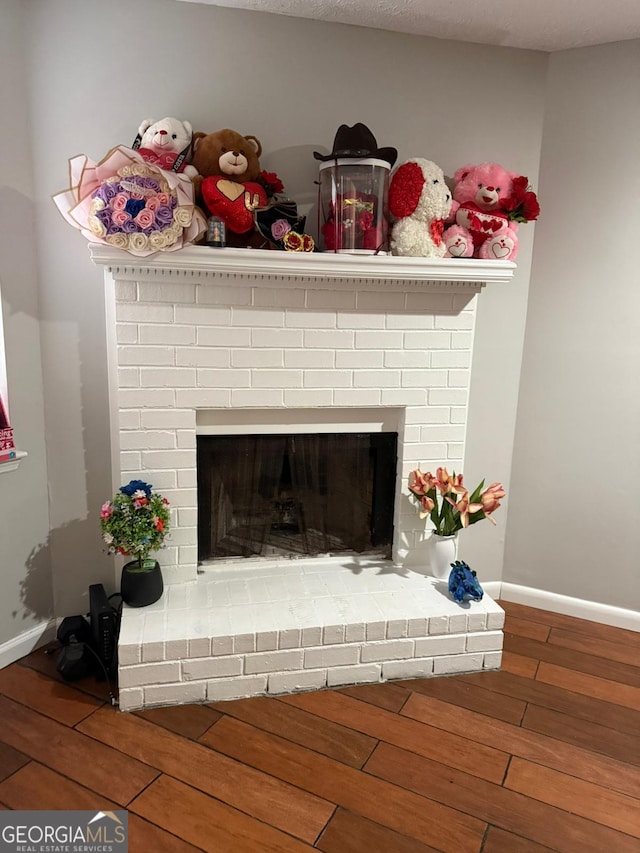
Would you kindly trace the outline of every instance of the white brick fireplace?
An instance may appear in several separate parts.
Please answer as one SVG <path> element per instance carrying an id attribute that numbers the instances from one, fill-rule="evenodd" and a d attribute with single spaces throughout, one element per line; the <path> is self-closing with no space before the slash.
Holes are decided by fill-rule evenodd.
<path id="1" fill-rule="evenodd" d="M 95 244 L 91 258 L 105 267 L 110 371 L 114 489 L 131 478 L 144 478 L 169 499 L 172 507 L 172 534 L 160 557 L 166 588 L 163 600 L 139 611 L 125 608 L 120 643 L 121 708 L 282 692 L 362 681 L 499 667 L 502 611 L 489 599 L 461 608 L 448 600 L 442 586 L 425 576 L 424 527 L 406 496 L 406 477 L 411 468 L 462 468 L 475 313 L 475 295 L 486 282 L 509 281 L 515 265 L 503 262 L 359 257 L 197 247 L 141 259 Z M 196 433 L 231 433 L 252 431 L 398 431 L 398 456 L 392 561 L 351 558 L 262 561 L 237 560 L 202 569 L 197 563 Z"/>

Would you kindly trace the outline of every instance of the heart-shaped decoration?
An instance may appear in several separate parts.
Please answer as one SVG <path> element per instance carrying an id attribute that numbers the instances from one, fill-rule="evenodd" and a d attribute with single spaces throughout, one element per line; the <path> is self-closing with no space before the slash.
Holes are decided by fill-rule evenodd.
<path id="1" fill-rule="evenodd" d="M 495 242 L 491 247 L 491 251 L 496 259 L 504 259 L 511 253 L 512 247 L 508 245 L 503 244 L 499 242 Z"/>
<path id="2" fill-rule="evenodd" d="M 217 188 L 224 197 L 233 202 L 243 194 L 245 190 L 244 184 L 231 181 L 224 179 L 217 181 Z"/>
<path id="3" fill-rule="evenodd" d="M 234 182 L 220 176 L 208 176 L 202 183 L 201 190 L 205 206 L 210 213 L 221 218 L 229 230 L 236 234 L 244 234 L 252 230 L 254 226 L 253 210 L 257 207 L 265 207 L 267 203 L 266 193 L 262 185 L 255 182 Z"/>
<path id="4" fill-rule="evenodd" d="M 453 244 L 448 247 L 448 251 L 452 257 L 463 257 L 466 251 L 467 247 L 465 243 L 460 242 L 460 243 Z"/>

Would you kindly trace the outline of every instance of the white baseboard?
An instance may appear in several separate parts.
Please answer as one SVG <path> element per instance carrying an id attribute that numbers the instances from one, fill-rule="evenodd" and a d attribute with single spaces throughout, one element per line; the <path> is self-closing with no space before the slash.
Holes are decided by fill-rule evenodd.
<path id="1" fill-rule="evenodd" d="M 18 660 L 43 645 L 55 639 L 58 621 L 54 618 L 40 624 L 20 634 L 16 637 L 0 645 L 0 669 Z"/>
<path id="2" fill-rule="evenodd" d="M 492 589 L 487 590 L 492 597 L 499 597 L 507 601 L 600 623 L 640 632 L 640 612 L 567 596 L 510 583 L 502 582 L 500 593 L 495 596 Z M 492 583 L 485 586 L 492 587 Z"/>

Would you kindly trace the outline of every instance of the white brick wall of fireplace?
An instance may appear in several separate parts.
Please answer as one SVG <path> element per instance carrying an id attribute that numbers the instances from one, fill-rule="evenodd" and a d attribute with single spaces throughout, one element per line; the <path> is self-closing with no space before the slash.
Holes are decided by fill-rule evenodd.
<path id="1" fill-rule="evenodd" d="M 166 587 L 160 603 L 138 610 L 125 608 L 119 645 L 121 708 L 126 709 L 190 701 L 206 701 L 400 677 L 493 668 L 500 664 L 502 611 L 489 597 L 459 608 L 428 574 L 420 549 L 426 534 L 404 487 L 409 470 L 418 466 L 461 468 L 463 455 L 478 281 L 421 281 L 411 275 L 347 279 L 344 274 L 276 274 L 271 265 L 261 272 L 208 268 L 204 254 L 190 267 L 93 255 L 97 263 L 106 263 L 107 313 L 113 422 L 114 480 L 120 483 L 136 477 L 152 483 L 171 501 L 172 531 L 160 558 Z M 320 432 L 333 422 L 366 432 L 390 428 L 399 433 L 392 560 L 384 566 L 374 560 L 280 560 L 273 563 L 238 562 L 201 569 L 197 563 L 196 434 L 205 425 L 259 423 L 272 421 L 275 410 L 283 424 L 305 424 L 313 432 L 315 411 Z"/>

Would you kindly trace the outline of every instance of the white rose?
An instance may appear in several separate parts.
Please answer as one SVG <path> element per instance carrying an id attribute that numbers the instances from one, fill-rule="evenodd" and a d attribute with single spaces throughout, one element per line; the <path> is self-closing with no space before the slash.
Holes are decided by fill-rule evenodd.
<path id="1" fill-rule="evenodd" d="M 149 243 L 150 247 L 156 250 L 161 250 L 167 246 L 167 239 L 164 232 L 152 232 L 149 238 Z"/>
<path id="2" fill-rule="evenodd" d="M 96 217 L 90 215 L 88 218 L 88 223 L 90 231 L 97 237 L 101 239 L 105 237 L 106 233 L 106 229 L 103 223 Z"/>
<path id="3" fill-rule="evenodd" d="M 127 235 L 119 233 L 110 235 L 105 238 L 107 243 L 121 249 L 126 249 L 128 244 L 128 240 Z"/>
<path id="4" fill-rule="evenodd" d="M 181 206 L 176 208 L 174 212 L 174 221 L 181 227 L 188 227 L 191 223 L 193 215 L 193 209 L 191 208 Z"/>
<path id="5" fill-rule="evenodd" d="M 129 235 L 129 249 L 134 252 L 140 251 L 144 250 L 148 248 L 148 240 L 147 236 L 141 233 L 133 233 Z"/>

